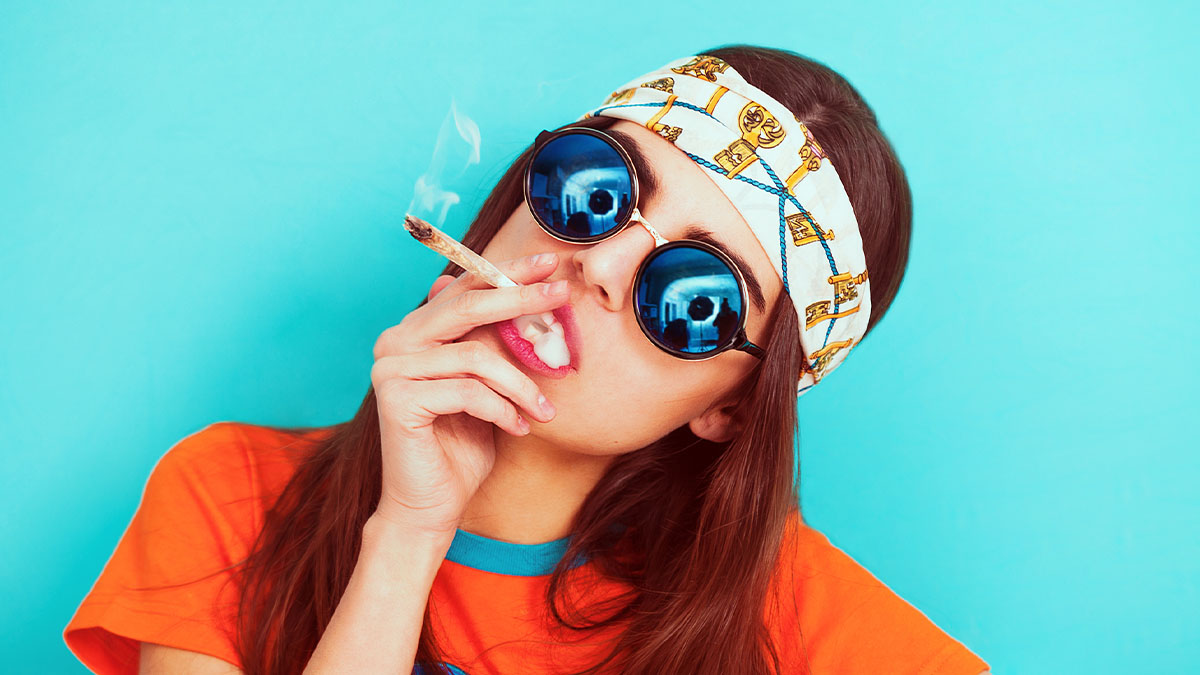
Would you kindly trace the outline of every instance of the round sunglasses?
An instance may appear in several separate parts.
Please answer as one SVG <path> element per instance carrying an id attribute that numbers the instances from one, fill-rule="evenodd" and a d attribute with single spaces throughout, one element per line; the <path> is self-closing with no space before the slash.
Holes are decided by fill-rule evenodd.
<path id="1" fill-rule="evenodd" d="M 763 359 L 764 351 L 746 337 L 747 303 L 746 283 L 740 270 L 722 251 L 705 242 L 690 240 L 666 241 L 638 212 L 639 183 L 630 155 L 615 138 L 599 130 L 586 127 L 569 127 L 555 131 L 542 131 L 537 138 L 524 173 L 524 198 L 537 222 L 551 237 L 574 244 L 591 244 L 612 237 L 634 221 L 646 229 L 655 240 L 655 247 L 638 267 L 631 290 L 638 326 L 651 342 L 674 357 L 690 360 L 705 360 L 733 348 Z"/>

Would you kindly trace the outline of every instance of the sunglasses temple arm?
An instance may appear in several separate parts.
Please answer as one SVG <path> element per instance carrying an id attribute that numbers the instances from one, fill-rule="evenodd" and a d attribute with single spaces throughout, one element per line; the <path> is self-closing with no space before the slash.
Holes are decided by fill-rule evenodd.
<path id="1" fill-rule="evenodd" d="M 765 355 L 765 351 L 760 347 L 751 342 L 746 335 L 743 329 L 737 337 L 741 342 L 733 349 L 746 352 L 759 359 L 763 359 Z"/>

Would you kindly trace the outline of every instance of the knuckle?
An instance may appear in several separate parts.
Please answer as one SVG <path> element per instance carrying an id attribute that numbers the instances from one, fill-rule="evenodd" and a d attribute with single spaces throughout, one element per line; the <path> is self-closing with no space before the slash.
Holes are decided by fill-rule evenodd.
<path id="1" fill-rule="evenodd" d="M 476 381 L 471 379 L 459 379 L 456 385 L 457 394 L 465 399 L 469 399 L 479 397 L 480 393 L 479 389 L 482 385 Z"/>
<path id="2" fill-rule="evenodd" d="M 529 285 L 525 285 L 520 288 L 520 294 L 521 300 L 527 303 L 533 302 L 540 297 L 540 284 L 531 284 Z"/>
<path id="3" fill-rule="evenodd" d="M 408 378 L 405 372 L 406 362 L 400 357 L 386 356 L 374 363 L 371 368 L 371 376 L 372 386 L 378 391 L 384 387 L 394 388 L 403 384 Z"/>
<path id="4" fill-rule="evenodd" d="M 387 378 L 380 382 L 375 388 L 376 394 L 376 398 L 384 402 L 385 407 L 391 410 L 397 409 L 400 402 L 406 400 L 406 381 L 401 379 L 393 378 Z"/>
<path id="5" fill-rule="evenodd" d="M 508 409 L 512 407 L 497 396 L 489 398 L 482 402 L 482 406 L 489 416 L 496 421 L 504 420 L 509 414 Z"/>
<path id="6" fill-rule="evenodd" d="M 411 330 L 411 313 L 398 323 L 384 330 L 377 338 L 373 346 L 373 357 L 377 361 L 390 355 L 401 353 L 407 350 L 404 344 L 404 338 Z"/>
<path id="7" fill-rule="evenodd" d="M 480 343 L 473 341 L 462 343 L 461 352 L 461 358 L 467 363 L 473 365 L 480 365 L 484 360 L 483 346 Z"/>
<path id="8" fill-rule="evenodd" d="M 372 366 L 370 373 L 372 385 L 378 392 L 390 377 L 390 364 L 386 357 L 376 361 Z"/>
<path id="9" fill-rule="evenodd" d="M 373 349 L 373 357 L 375 361 L 378 361 L 385 356 L 388 348 L 388 344 L 390 340 L 390 335 L 391 327 L 380 334 L 374 344 Z"/>
<path id="10" fill-rule="evenodd" d="M 473 313 L 478 304 L 478 295 L 473 292 L 465 292 L 455 297 L 451 303 L 454 311 L 459 314 L 466 315 Z"/>
<path id="11" fill-rule="evenodd" d="M 540 392 L 538 385 L 526 376 L 521 387 L 521 391 L 527 401 L 536 402 Z"/>

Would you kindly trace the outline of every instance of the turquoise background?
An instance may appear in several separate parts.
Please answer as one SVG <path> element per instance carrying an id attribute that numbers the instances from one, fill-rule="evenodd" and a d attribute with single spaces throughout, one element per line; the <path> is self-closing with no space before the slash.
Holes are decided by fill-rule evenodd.
<path id="1" fill-rule="evenodd" d="M 1002 673 L 1185 673 L 1200 663 L 1200 459 L 1185 420 L 1197 408 L 1197 220 L 1193 212 L 1198 9 L 1192 3 L 998 3 L 987 9 L 958 3 L 775 3 L 657 2 L 652 4 L 313 2 L 106 2 L 5 2 L 0 28 L 0 424 L 4 439 L 0 551 L 0 647 L 10 672 L 82 672 L 60 635 L 129 523 L 153 463 L 177 440 L 218 419 L 277 424 L 331 424 L 351 416 L 367 390 L 374 340 L 421 299 L 441 261 L 409 242 L 398 225 L 452 96 L 483 132 L 482 165 L 465 176 L 447 228 L 458 234 L 503 169 L 539 130 L 569 121 L 627 80 L 681 55 L 734 41 L 798 50 L 839 70 L 866 96 L 904 163 L 915 195 L 915 231 L 908 277 L 888 317 L 838 373 L 802 399 L 803 504 L 811 524 Z"/>

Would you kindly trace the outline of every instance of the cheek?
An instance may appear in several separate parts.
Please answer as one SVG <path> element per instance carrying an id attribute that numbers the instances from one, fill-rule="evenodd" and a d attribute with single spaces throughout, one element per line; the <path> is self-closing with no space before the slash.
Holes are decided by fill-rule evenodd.
<path id="1" fill-rule="evenodd" d="M 562 387 L 558 394 L 561 398 L 560 415 L 562 425 L 570 428 L 570 434 L 587 442 L 601 442 L 605 445 L 634 450 L 658 439 L 695 417 L 711 403 L 712 393 L 721 382 L 712 369 L 688 368 L 695 365 L 672 360 L 663 365 L 654 360 L 637 364 L 628 361 L 619 367 L 608 367 Z"/>
<path id="2" fill-rule="evenodd" d="M 522 205 L 506 221 L 485 247 L 481 254 L 494 263 L 536 253 L 555 250 L 558 243 L 542 231 Z"/>
<path id="3" fill-rule="evenodd" d="M 665 400 L 657 398 L 657 393 L 631 397 L 627 389 L 612 396 L 596 396 L 578 389 L 558 398 L 559 415 L 542 429 L 536 430 L 539 436 L 565 449 L 583 454 L 620 454 L 635 451 L 655 441 L 691 419 L 682 414 Z"/>
<path id="4" fill-rule="evenodd" d="M 507 225 L 493 237 L 485 247 L 481 253 L 483 257 L 495 263 L 521 256 L 520 238 L 513 234 L 513 226 Z"/>

